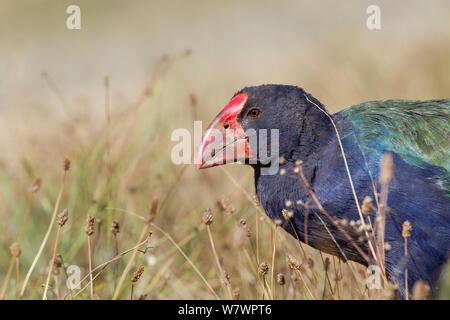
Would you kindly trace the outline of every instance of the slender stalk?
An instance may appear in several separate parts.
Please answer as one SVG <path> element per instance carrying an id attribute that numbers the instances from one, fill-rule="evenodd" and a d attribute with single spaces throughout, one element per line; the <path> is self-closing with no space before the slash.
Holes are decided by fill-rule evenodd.
<path id="1" fill-rule="evenodd" d="M 28 197 L 27 206 L 23 219 L 17 242 L 19 248 L 22 241 L 22 240 L 27 220 L 28 220 L 29 215 L 31 207 L 32 198 L 35 191 L 31 190 Z M 17 264 L 17 259 L 19 258 L 12 254 L 10 262 L 10 266 L 8 270 L 7 276 L 6 276 L 0 292 L 0 299 L 1 301 L 4 297 L 11 274 L 10 269 L 12 270 L 12 265 L 16 262 Z M 20 282 L 16 282 L 16 287 L 20 287 Z M 39 179 L 36 180 L 38 184 L 41 183 Z M 18 280 L 19 279 L 19 275 L 17 275 Z M 39 188 L 38 185 L 37 188 Z"/>
<path id="2" fill-rule="evenodd" d="M 276 245 L 277 235 L 277 226 L 275 226 L 275 227 L 271 229 L 272 247 L 272 259 L 271 266 L 272 264 L 271 273 L 271 289 L 273 297 L 273 299 L 276 299 L 276 290 L 274 274 L 275 268 Z"/>
<path id="3" fill-rule="evenodd" d="M 242 248 L 244 249 L 244 252 L 250 265 L 254 274 L 255 274 L 257 280 L 262 289 L 263 296 L 263 300 L 265 295 L 267 297 L 271 299 L 272 299 L 271 295 L 269 295 L 265 285 L 259 276 L 258 271 L 251 258 L 246 248 Z"/>
<path id="4" fill-rule="evenodd" d="M 405 299 L 408 300 L 409 300 L 408 285 L 408 269 L 406 265 L 405 270 Z M 405 236 L 404 241 L 405 253 L 405 257 L 409 256 L 408 255 L 407 250 L 408 252 L 407 245 L 407 239 Z"/>
<path id="5" fill-rule="evenodd" d="M 138 251 L 138 247 L 136 247 L 133 251 L 133 252 L 121 276 L 113 294 L 112 300 L 116 300 L 118 297 L 121 288 L 130 269 L 131 269 L 133 261 L 134 261 Z M 149 226 L 147 223 L 142 230 L 138 240 L 137 243 L 139 243 L 143 241 L 143 240 L 146 236 L 148 234 Z"/>
<path id="6" fill-rule="evenodd" d="M 216 251 L 209 223 L 208 225 L 207 223 L 206 227 L 208 234 L 211 246 L 219 272 L 219 277 L 221 282 L 226 288 L 228 292 L 230 299 L 234 298 L 233 297 L 232 290 L 231 292 L 230 284 L 225 282 L 224 280 L 225 273 L 222 267 Z"/>
<path id="7" fill-rule="evenodd" d="M 49 270 L 45 286 L 42 300 L 47 300 L 47 295 L 49 284 L 49 283 L 53 269 L 54 262 L 56 255 L 57 248 L 58 246 L 58 242 L 60 234 L 61 226 L 58 226 L 56 238 L 53 250 L 51 261 L 50 260 Z"/>
<path id="8" fill-rule="evenodd" d="M 92 260 L 91 243 L 91 239 L 90 241 L 91 236 L 88 236 L 87 242 L 88 244 L 88 255 L 89 265 L 90 283 L 90 296 L 92 300 L 94 297 L 94 292 L 92 274 Z"/>
<path id="9" fill-rule="evenodd" d="M 20 245 L 22 241 L 25 228 L 30 212 L 32 199 L 34 192 L 30 192 L 28 199 L 27 206 L 26 210 L 24 215 L 22 224 L 17 243 Z"/>
<path id="10" fill-rule="evenodd" d="M 128 249 L 116 256 L 92 269 L 89 273 L 80 280 L 80 284 L 86 280 L 87 278 L 91 278 L 91 275 L 98 270 L 100 270 L 100 272 L 99 273 L 110 264 L 113 262 L 117 261 L 119 259 L 123 256 L 137 249 L 146 243 L 147 243 L 148 239 L 148 238 L 140 243 L 139 243 L 135 246 L 129 249 Z M 70 294 L 71 294 L 73 290 L 71 289 L 64 297 L 64 299 Z M 76 295 L 80 294 L 83 290 L 85 288 L 82 288 Z M 90 280 L 88 284 L 89 285 L 92 281 Z M 96 278 L 98 274 L 93 278 L 92 279 Z"/>
<path id="11" fill-rule="evenodd" d="M 4 295 L 6 290 L 7 284 L 11 276 L 11 275 L 14 265 L 16 258 L 17 257 L 13 256 L 10 261 L 10 262 L 7 273 L 5 278 L 4 283 L 2 287 L 2 290 L 0 294 L 0 300 L 2 300 L 4 299 Z"/>
<path id="12" fill-rule="evenodd" d="M 39 249 L 35 257 L 31 266 L 28 271 L 23 284 L 22 288 L 20 292 L 19 298 L 23 297 L 25 291 L 29 280 L 32 273 L 40 257 L 47 242 L 55 221 L 62 195 L 64 188 L 66 177 L 67 170 L 64 170 L 64 172 L 62 180 L 57 198 L 54 209 L 53 213 L 48 229 Z"/>
<path id="13" fill-rule="evenodd" d="M 408 256 L 407 239 L 412 236 L 411 235 L 412 229 L 411 223 L 407 220 L 402 224 L 402 236 L 404 239 L 404 253 L 406 262 L 405 271 L 405 297 L 407 301 L 409 299 L 408 286 L 408 264 L 407 266 L 408 260 Z"/>
<path id="14" fill-rule="evenodd" d="M 260 262 L 259 255 L 259 217 L 260 219 L 258 212 L 256 212 L 255 217 L 255 224 L 256 232 L 255 236 L 256 238 L 256 259 L 258 266 Z"/>
<path id="15" fill-rule="evenodd" d="M 220 300 L 219 296 L 216 294 L 214 290 L 207 281 L 201 273 L 189 258 L 184 252 L 173 239 L 170 235 L 160 228 L 153 223 L 151 223 L 152 226 L 168 238 L 169 240 L 178 250 L 190 264 L 212 293 L 214 295 L 216 299 Z"/>
<path id="16" fill-rule="evenodd" d="M 16 257 L 15 261 L 16 263 L 16 296 L 17 300 L 19 298 L 20 290 L 20 261 L 19 257 Z"/>

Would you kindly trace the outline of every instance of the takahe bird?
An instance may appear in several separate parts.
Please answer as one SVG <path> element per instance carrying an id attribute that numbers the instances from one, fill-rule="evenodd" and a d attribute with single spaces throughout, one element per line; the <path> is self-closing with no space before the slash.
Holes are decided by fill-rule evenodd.
<path id="1" fill-rule="evenodd" d="M 371 101 L 352 106 L 331 115 L 319 101 L 299 87 L 283 85 L 262 85 L 241 89 L 217 116 L 205 132 L 196 160 L 197 168 L 205 168 L 232 162 L 243 162 L 252 166 L 255 174 L 255 188 L 261 204 L 271 219 L 291 219 L 292 223 L 283 224 L 286 231 L 315 248 L 340 257 L 367 265 L 376 264 L 378 238 L 369 243 L 372 231 L 369 226 L 369 219 L 376 229 L 377 210 L 385 223 L 383 245 L 385 270 L 388 278 L 398 285 L 399 297 L 405 297 L 405 270 L 407 269 L 407 284 L 409 293 L 416 280 L 423 280 L 433 288 L 449 256 L 450 232 L 450 135 L 450 99 L 420 101 L 398 100 Z M 390 154 L 391 164 L 386 160 L 387 171 L 384 184 L 388 189 L 386 207 L 380 205 L 383 184 L 379 169 L 386 154 Z M 368 196 L 373 197 L 373 210 L 365 210 L 369 218 L 361 214 L 361 200 Z M 278 143 L 279 154 L 269 154 L 270 163 L 261 161 L 260 157 Z M 263 172 L 274 162 L 279 163 L 279 169 L 273 174 Z M 412 228 L 402 235 L 402 225 L 408 220 Z M 262 141 L 256 133 L 267 128 L 266 140 Z M 270 129 L 278 129 L 279 137 L 278 141 L 270 134 Z M 405 237 L 407 237 L 407 253 L 405 257 Z M 382 253 L 377 256 L 382 261 Z"/>

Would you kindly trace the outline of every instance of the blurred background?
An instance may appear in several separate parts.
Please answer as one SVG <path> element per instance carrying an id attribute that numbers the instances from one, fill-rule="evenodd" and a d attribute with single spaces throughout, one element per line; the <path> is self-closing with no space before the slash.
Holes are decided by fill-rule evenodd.
<path id="1" fill-rule="evenodd" d="M 133 247 L 139 238 L 143 222 L 124 211 L 146 215 L 155 196 L 159 198 L 160 208 L 154 222 L 183 244 L 182 248 L 221 297 L 226 295 L 220 284 L 206 233 L 201 223 L 202 211 L 209 206 L 214 210 L 216 222 L 211 225 L 218 253 L 234 287 L 240 287 L 244 298 L 259 298 L 250 288 L 258 283 L 233 241 L 233 229 L 239 218 L 246 218 L 251 228 L 258 228 L 261 239 L 256 259 L 271 259 L 270 225 L 263 222 L 248 197 L 254 194 L 252 170 L 238 165 L 198 172 L 191 166 L 176 166 L 170 161 L 171 132 L 178 127 L 193 131 L 193 120 L 204 120 L 204 128 L 235 92 L 245 86 L 274 82 L 301 86 L 334 112 L 363 101 L 397 98 L 412 99 L 434 99 L 450 97 L 450 1 L 376 0 L 381 10 L 381 30 L 368 30 L 366 9 L 374 1 L 205 1 L 128 1 L 2 0 L 0 4 L 0 178 L 0 282 L 8 271 L 10 255 L 9 246 L 17 239 L 29 198 L 29 186 L 37 177 L 42 179 L 42 188 L 33 198 L 21 248 L 20 283 L 31 264 L 49 224 L 62 177 L 62 162 L 65 156 L 72 161 L 59 209 L 69 208 L 69 227 L 63 230 L 59 249 L 67 264 L 76 264 L 86 268 L 87 261 L 84 222 L 88 213 L 102 221 L 94 255 L 95 266 L 112 256 L 114 241 L 109 229 L 114 218 L 121 223 L 120 251 Z M 198 274 L 166 237 L 155 230 L 151 252 L 137 255 L 130 264 L 132 270 L 143 264 L 147 268 L 136 292 L 155 298 L 213 298 Z M 40 298 L 54 237 L 53 233 L 32 275 L 26 298 Z M 129 256 L 119 261 L 118 270 L 99 274 L 96 291 L 99 298 L 112 298 L 115 287 L 109 283 L 125 269 Z M 67 8 L 71 3 L 81 7 L 81 30 L 66 29 Z M 293 284 L 282 292 L 281 298 L 304 298 Z M 15 298 L 16 276 L 14 272 L 6 291 L 7 297 Z M 234 206 L 233 214 L 220 214 L 220 199 Z M 277 272 L 288 272 L 285 265 L 286 255 L 280 254 Z M 119 298 L 129 298 L 129 278 Z M 319 260 L 318 251 L 308 248 L 311 258 Z M 90 296 L 86 290 L 77 297 Z M 444 289 L 440 297 L 450 297 Z M 246 271 L 239 270 L 241 259 Z"/>

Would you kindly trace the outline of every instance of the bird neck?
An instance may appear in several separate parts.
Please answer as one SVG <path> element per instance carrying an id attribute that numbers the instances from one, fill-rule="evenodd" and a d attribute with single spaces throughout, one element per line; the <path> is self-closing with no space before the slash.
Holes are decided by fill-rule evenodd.
<path id="1" fill-rule="evenodd" d="M 278 172 L 273 175 L 262 175 L 262 165 L 254 165 L 255 179 L 255 188 L 261 203 L 268 214 L 273 219 L 283 219 L 282 210 L 289 209 L 286 204 L 293 204 L 292 209 L 302 214 L 304 210 L 303 206 L 295 204 L 307 203 L 311 201 L 310 190 L 315 193 L 319 202 L 332 212 L 337 213 L 343 210 L 340 208 L 348 205 L 337 200 L 347 201 L 347 197 L 340 193 L 351 194 L 350 190 L 343 188 L 341 184 L 336 181 L 338 175 L 343 181 L 347 181 L 343 175 L 345 170 L 335 130 L 332 125 L 330 119 L 327 119 L 328 124 L 324 123 L 320 125 L 320 129 L 311 122 L 303 125 L 302 134 L 297 145 L 289 152 L 280 152 L 284 160 L 280 163 Z M 333 119 L 340 135 L 342 132 L 342 120 L 334 115 Z M 302 219 L 299 219 L 297 228 L 302 229 Z"/>

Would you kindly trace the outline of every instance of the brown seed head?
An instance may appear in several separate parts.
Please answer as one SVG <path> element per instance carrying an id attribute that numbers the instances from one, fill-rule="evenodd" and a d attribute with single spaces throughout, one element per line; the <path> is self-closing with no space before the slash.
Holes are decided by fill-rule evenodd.
<path id="1" fill-rule="evenodd" d="M 140 266 L 138 270 L 135 271 L 131 280 L 132 283 L 136 283 L 140 278 L 144 271 L 144 267 L 142 266 Z"/>
<path id="2" fill-rule="evenodd" d="M 226 197 L 223 197 L 220 201 L 220 205 L 222 209 L 226 212 L 230 214 L 233 214 L 235 211 L 235 209 L 230 199 Z"/>
<path id="3" fill-rule="evenodd" d="M 411 237 L 411 233 L 412 229 L 411 223 L 407 220 L 403 223 L 402 228 L 402 235 L 404 239 Z"/>
<path id="4" fill-rule="evenodd" d="M 148 295 L 143 293 L 144 294 L 141 294 L 138 298 L 138 300 L 146 300 L 146 299 Z"/>
<path id="5" fill-rule="evenodd" d="M 258 273 L 262 276 L 268 275 L 267 274 L 269 270 L 269 265 L 265 262 L 261 262 L 258 268 Z"/>
<path id="6" fill-rule="evenodd" d="M 260 203 L 259 198 L 257 194 L 254 194 L 253 197 L 253 201 L 255 205 L 256 206 L 260 206 Z"/>
<path id="7" fill-rule="evenodd" d="M 301 273 L 306 273 L 307 270 L 306 269 L 303 265 L 300 265 L 299 264 L 298 269 Z"/>
<path id="8" fill-rule="evenodd" d="M 68 219 L 68 209 L 64 209 L 58 216 L 58 220 L 57 221 L 60 227 L 64 226 Z"/>
<path id="9" fill-rule="evenodd" d="M 392 155 L 391 153 L 385 153 L 382 160 L 380 172 L 380 183 L 385 184 L 389 184 L 392 179 L 393 175 L 393 167 L 394 165 Z"/>
<path id="10" fill-rule="evenodd" d="M 12 255 L 12 256 L 17 257 L 19 257 L 21 253 L 21 250 L 19 244 L 16 242 L 14 242 L 10 247 L 10 251 Z"/>
<path id="11" fill-rule="evenodd" d="M 52 272 L 54 275 L 58 275 L 60 271 L 58 270 L 61 268 L 62 264 L 62 259 L 61 254 L 57 253 L 53 262 L 53 265 Z"/>
<path id="12" fill-rule="evenodd" d="M 414 283 L 412 291 L 412 296 L 413 300 L 425 300 L 429 295 L 431 290 L 429 285 L 425 282 L 421 280 L 419 280 Z"/>
<path id="13" fill-rule="evenodd" d="M 204 211 L 202 221 L 203 219 L 204 224 L 208 226 L 209 225 L 213 222 L 213 216 L 212 212 L 210 208 L 208 208 Z"/>
<path id="14" fill-rule="evenodd" d="M 191 92 L 190 94 L 189 92 L 189 97 L 191 106 L 195 107 L 196 105 L 197 107 L 198 101 L 197 97 L 195 93 Z"/>
<path id="15" fill-rule="evenodd" d="M 87 219 L 86 228 L 85 226 L 85 231 L 88 236 L 90 236 L 94 233 L 95 225 L 95 217 L 91 215 L 88 215 Z"/>
<path id="16" fill-rule="evenodd" d="M 299 264 L 297 260 L 292 256 L 288 255 L 287 258 L 287 262 L 289 269 L 294 270 L 298 270 L 299 268 Z"/>
<path id="17" fill-rule="evenodd" d="M 31 185 L 30 190 L 31 193 L 35 193 L 39 191 L 41 184 L 41 180 L 42 179 L 39 178 L 35 179 Z"/>
<path id="18" fill-rule="evenodd" d="M 308 256 L 307 263 L 307 264 L 310 269 L 314 268 L 314 261 L 310 258 Z"/>
<path id="19" fill-rule="evenodd" d="M 232 293 L 232 299 L 235 300 L 239 300 L 240 298 L 240 290 L 239 288 L 235 288 Z"/>
<path id="20" fill-rule="evenodd" d="M 330 266 L 330 260 L 327 256 L 324 261 L 324 267 L 325 271 L 328 271 Z"/>
<path id="21" fill-rule="evenodd" d="M 372 198 L 368 196 L 366 196 L 363 201 L 361 208 L 362 213 L 366 216 L 370 216 L 370 215 L 373 210 L 373 205 Z"/>
<path id="22" fill-rule="evenodd" d="M 283 209 L 282 210 L 282 214 L 285 219 L 288 220 L 291 218 L 292 218 L 293 214 L 293 212 L 289 210 Z"/>
<path id="23" fill-rule="evenodd" d="M 63 162 L 63 167 L 65 172 L 66 170 L 66 172 L 70 170 L 71 165 L 71 161 L 67 158 L 65 158 Z"/>
<path id="24" fill-rule="evenodd" d="M 225 271 L 224 270 L 223 278 L 224 284 L 227 285 L 231 285 L 231 279 L 229 274 Z"/>
<path id="25" fill-rule="evenodd" d="M 285 283 L 285 278 L 284 274 L 280 273 L 278 274 L 277 275 L 277 283 L 280 285 L 284 285 Z"/>
<path id="26" fill-rule="evenodd" d="M 239 227 L 241 227 L 243 231 L 244 231 L 248 238 L 250 238 L 252 235 L 250 228 L 248 227 L 246 219 L 242 218 L 243 219 L 240 219 L 239 223 Z"/>
<path id="27" fill-rule="evenodd" d="M 246 234 L 248 238 L 251 238 L 252 234 L 250 229 L 247 225 L 243 227 Z"/>
<path id="28" fill-rule="evenodd" d="M 154 219 L 157 213 L 158 209 L 159 198 L 158 196 L 154 196 L 152 200 L 151 206 L 148 214 L 146 220 L 147 223 L 151 223 Z"/>
<path id="29" fill-rule="evenodd" d="M 120 225 L 118 221 L 117 220 L 113 220 L 111 228 L 111 231 L 114 236 L 117 236 L 118 233 L 120 233 Z"/>

